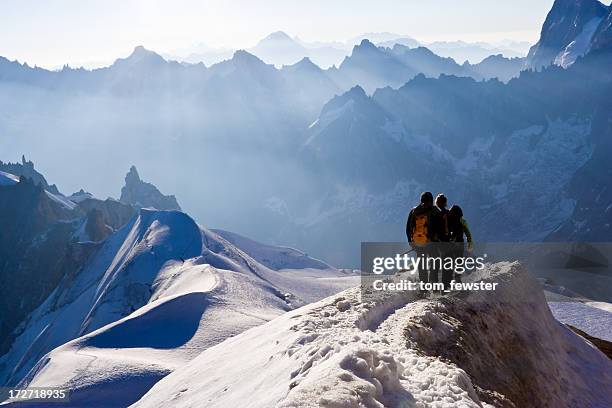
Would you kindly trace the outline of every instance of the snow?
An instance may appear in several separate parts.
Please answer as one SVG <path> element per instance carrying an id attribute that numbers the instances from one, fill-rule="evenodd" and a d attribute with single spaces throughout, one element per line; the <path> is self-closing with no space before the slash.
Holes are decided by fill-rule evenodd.
<path id="1" fill-rule="evenodd" d="M 590 301 L 592 302 L 586 302 L 587 305 L 592 307 L 596 308 L 612 313 L 612 305 L 611 303 L 603 302 L 596 302 Z"/>
<path id="2" fill-rule="evenodd" d="M 81 191 L 74 193 L 68 197 L 69 200 L 77 204 L 82 202 L 88 199 L 90 199 L 94 198 L 92 194 L 87 192 Z"/>
<path id="3" fill-rule="evenodd" d="M 80 224 L 75 232 L 74 231 L 73 237 L 76 241 L 77 242 L 85 243 L 86 242 L 92 242 L 92 240 L 86 230 L 87 220 L 88 219 L 84 219 Z"/>
<path id="4" fill-rule="evenodd" d="M 60 194 L 54 194 L 46 190 L 45 191 L 46 195 L 52 200 L 59 204 L 63 207 L 71 210 L 75 208 L 76 204 L 67 198 Z M 0 171 L 0 186 L 4 186 L 13 185 L 19 183 L 19 177 L 10 173 Z"/>
<path id="5" fill-rule="evenodd" d="M 316 269 L 327 265 L 292 249 L 264 245 L 232 233 L 224 233 L 230 238 L 245 245 L 250 252 L 262 258 L 271 257 L 271 262 L 278 266 L 305 267 L 301 269 L 283 269 L 279 272 L 265 266 L 215 232 L 199 227 L 189 216 L 177 211 L 157 211 L 142 209 L 133 220 L 106 240 L 84 269 L 75 276 L 66 277 L 47 300 L 33 312 L 8 353 L 0 358 L 0 382 L 25 386 L 54 386 L 72 389 L 70 406 L 126 406 L 140 398 L 154 383 L 190 361 L 203 351 L 250 328 L 263 324 L 292 309 L 355 285 L 359 277 L 332 268 Z"/>
<path id="6" fill-rule="evenodd" d="M 564 50 L 559 53 L 554 60 L 554 64 L 566 68 L 573 64 L 576 60 L 578 58 L 584 55 L 587 51 L 591 43 L 591 40 L 600 23 L 603 19 L 603 17 L 595 17 L 586 23 L 582 31 L 575 39 L 566 46 Z"/>
<path id="7" fill-rule="evenodd" d="M 10 173 L 0 171 L 0 186 L 13 185 L 18 183 L 20 178 Z"/>
<path id="8" fill-rule="evenodd" d="M 612 308 L 609 303 L 599 302 L 594 302 L 600 306 L 600 308 L 588 303 L 565 301 L 563 302 L 549 302 L 549 306 L 555 318 L 561 322 L 575 327 L 594 337 L 609 341 L 612 341 Z M 607 309 L 602 307 L 604 304 Z"/>
<path id="9" fill-rule="evenodd" d="M 357 287 L 283 315 L 264 325 L 253 328 L 206 350 L 193 360 L 156 383 L 133 407 L 221 407 L 244 406 L 247 400 L 249 407 L 423 407 L 562 406 L 604 406 L 612 397 L 612 390 L 607 386 L 612 379 L 612 362 L 590 344 L 554 320 L 535 281 L 517 263 L 489 265 L 488 273 L 478 277 L 501 283 L 497 294 L 458 295 L 449 299 L 418 299 L 416 294 L 395 294 L 368 302 L 362 300 Z M 506 339 L 513 338 L 511 347 Z"/>
<path id="10" fill-rule="evenodd" d="M 494 140 L 493 138 L 484 139 L 486 138 L 480 138 L 472 141 L 468 147 L 468 149 L 464 157 L 452 160 L 458 175 L 468 175 L 470 171 L 477 170 L 482 164 L 484 158 L 488 158 L 491 154 L 489 152 Z"/>
<path id="11" fill-rule="evenodd" d="M 498 225 L 500 219 L 513 220 L 501 235 L 496 232 L 497 240 L 510 239 L 519 232 L 524 241 L 539 241 L 566 221 L 574 212 L 575 200 L 567 195 L 566 187 L 572 176 L 592 155 L 593 147 L 586 138 L 591 130 L 590 120 L 565 119 L 548 120 L 546 127 L 535 125 L 513 132 L 507 141 L 504 151 L 486 171 L 481 167 L 470 172 L 469 176 L 485 177 L 481 184 L 488 186 L 488 192 L 494 204 L 483 220 L 483 225 Z M 509 206 L 511 197 L 524 197 L 523 201 L 514 200 Z M 523 163 L 518 168 L 515 163 Z M 525 208 L 531 209 L 526 213 Z"/>
<path id="12" fill-rule="evenodd" d="M 52 200 L 59 204 L 63 207 L 69 210 L 73 210 L 76 206 L 76 204 L 67 198 L 60 194 L 54 194 L 46 190 L 45 191 L 46 195 Z"/>
<path id="13" fill-rule="evenodd" d="M 334 269 L 323 261 L 309 257 L 304 253 L 294 248 L 265 245 L 235 233 L 221 230 L 212 230 L 234 245 L 240 248 L 250 256 L 259 262 L 268 267 L 275 270 L 286 269 L 303 269 L 307 268 L 320 269 Z"/>
<path id="14" fill-rule="evenodd" d="M 309 127 L 309 129 L 316 129 L 303 145 L 307 146 L 313 142 L 320 132 L 332 123 L 343 116 L 347 112 L 351 112 L 354 108 L 355 101 L 352 99 L 350 99 L 341 106 L 330 110 L 326 112 L 312 123 Z"/>

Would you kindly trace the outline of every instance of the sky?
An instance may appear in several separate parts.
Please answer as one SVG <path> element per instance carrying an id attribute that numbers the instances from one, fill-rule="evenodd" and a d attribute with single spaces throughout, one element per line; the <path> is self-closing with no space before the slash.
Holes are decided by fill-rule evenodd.
<path id="1" fill-rule="evenodd" d="M 0 56 L 48 68 L 56 68 L 66 64 L 102 65 L 117 58 L 127 56 L 137 44 L 161 53 L 202 43 L 212 47 L 248 48 L 273 31 L 282 30 L 305 41 L 345 41 L 366 32 L 391 32 L 413 37 L 421 41 L 454 40 L 495 42 L 505 39 L 536 42 L 540 28 L 554 0 L 369 0 L 203 0 L 168 0 L 0 0 Z"/>

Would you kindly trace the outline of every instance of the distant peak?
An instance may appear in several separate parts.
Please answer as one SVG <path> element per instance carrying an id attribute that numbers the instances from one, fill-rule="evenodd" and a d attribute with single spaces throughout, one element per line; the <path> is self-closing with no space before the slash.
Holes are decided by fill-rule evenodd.
<path id="1" fill-rule="evenodd" d="M 132 63 L 137 62 L 141 62 L 145 61 L 149 63 L 162 63 L 166 62 L 164 58 L 160 55 L 153 51 L 146 49 L 144 46 L 140 45 L 135 47 L 131 54 L 126 58 L 117 60 L 117 62 L 128 62 Z"/>
<path id="2" fill-rule="evenodd" d="M 295 64 L 296 66 L 305 67 L 314 67 L 318 68 L 318 66 L 312 62 L 310 58 L 309 57 L 305 57 Z"/>
<path id="3" fill-rule="evenodd" d="M 137 57 L 158 56 L 155 52 L 147 49 L 143 46 L 139 45 L 135 47 L 133 51 L 128 58 Z"/>
<path id="4" fill-rule="evenodd" d="M 263 63 L 258 57 L 244 50 L 237 50 L 236 52 L 235 50 L 233 57 L 232 56 L 232 61 L 239 63 L 259 63 L 259 62 Z"/>
<path id="5" fill-rule="evenodd" d="M 267 36 L 264 40 L 285 41 L 293 41 L 293 40 L 288 34 L 283 31 L 275 31 Z"/>
<path id="6" fill-rule="evenodd" d="M 125 179 L 126 183 L 127 184 L 131 182 L 136 182 L 141 181 L 139 174 L 136 167 L 132 165 L 129 170 L 129 171 L 126 175 Z"/>
<path id="7" fill-rule="evenodd" d="M 140 208 L 145 207 L 152 207 L 161 210 L 180 210 L 180 206 L 173 195 L 163 195 L 153 184 L 142 181 L 135 166 L 131 166 L 125 178 L 125 184 L 121 191 L 120 201 Z"/>
<path id="8" fill-rule="evenodd" d="M 363 39 L 360 43 L 359 45 L 355 45 L 352 52 L 353 54 L 358 53 L 362 53 L 366 52 L 377 51 L 378 50 L 377 46 L 367 39 Z"/>
<path id="9" fill-rule="evenodd" d="M 372 42 L 367 39 L 364 39 L 360 42 L 359 47 L 364 48 L 376 48 L 376 47 Z"/>
<path id="10" fill-rule="evenodd" d="M 135 47 L 132 54 L 137 54 L 150 52 L 144 46 L 140 45 L 139 45 Z"/>
<path id="11" fill-rule="evenodd" d="M 346 95 L 353 98 L 355 97 L 359 97 L 359 98 L 363 97 L 367 97 L 365 90 L 359 85 L 356 85 L 353 87 L 348 91 L 347 91 L 345 95 Z"/>

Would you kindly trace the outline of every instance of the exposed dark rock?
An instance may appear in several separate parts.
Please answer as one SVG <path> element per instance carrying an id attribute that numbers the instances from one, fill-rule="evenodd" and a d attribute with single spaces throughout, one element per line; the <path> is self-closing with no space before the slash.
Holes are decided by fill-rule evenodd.
<path id="1" fill-rule="evenodd" d="M 76 227 L 74 223 L 68 221 L 71 212 L 49 198 L 42 186 L 36 184 L 28 178 L 21 177 L 21 181 L 15 185 L 0 187 L 0 263 L 0 337 L 0 355 L 11 344 L 13 332 L 19 323 L 54 289 L 61 278 L 65 275 L 72 264 L 71 255 L 71 238 Z"/>
<path id="2" fill-rule="evenodd" d="M 102 211 L 94 208 L 88 212 L 85 227 L 85 231 L 89 237 L 91 241 L 101 241 L 114 232 L 113 228 L 109 226 L 105 223 L 104 215 Z"/>
<path id="3" fill-rule="evenodd" d="M 77 206 L 77 210 L 82 211 L 83 214 L 87 214 L 94 210 L 101 212 L 104 223 L 116 230 L 120 228 L 128 222 L 137 212 L 133 206 L 113 199 L 100 200 L 98 199 L 91 198 L 81 201 Z"/>
<path id="4" fill-rule="evenodd" d="M 4 163 L 0 160 L 0 170 L 20 177 L 24 177 L 32 180 L 37 185 L 41 185 L 45 189 L 54 194 L 59 194 L 59 191 L 55 185 L 49 185 L 49 184 L 43 175 L 34 169 L 34 165 L 32 161 L 27 161 L 23 155 L 21 163 L 9 163 L 11 162 Z"/>
<path id="5" fill-rule="evenodd" d="M 163 195 L 153 184 L 142 181 L 135 166 L 132 166 L 127 174 L 125 178 L 125 186 L 122 188 L 120 201 L 130 204 L 139 208 L 154 208 L 160 210 L 181 210 L 181 209 L 174 195 Z"/>
<path id="6" fill-rule="evenodd" d="M 542 27 L 539 41 L 530 50 L 527 59 L 527 66 L 538 69 L 553 63 L 557 55 L 561 52 L 582 33 L 585 28 L 592 20 L 604 17 L 609 12 L 609 8 L 597 0 L 556 0 L 548 14 Z"/>
<path id="7" fill-rule="evenodd" d="M 590 342 L 612 360 L 612 342 L 611 342 L 591 336 L 583 331 L 573 326 L 568 324 L 567 326 L 573 331 Z"/>

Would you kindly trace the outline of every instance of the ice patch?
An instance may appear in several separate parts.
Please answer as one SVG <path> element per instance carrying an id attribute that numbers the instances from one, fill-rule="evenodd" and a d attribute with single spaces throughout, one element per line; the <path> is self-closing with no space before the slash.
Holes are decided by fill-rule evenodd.
<path id="1" fill-rule="evenodd" d="M 568 302 L 549 302 L 549 306 L 555 318 L 563 323 L 569 324 L 581 330 L 594 337 L 609 341 L 612 341 L 612 307 L 607 303 L 608 310 L 579 302 Z"/>
<path id="2" fill-rule="evenodd" d="M 574 63 L 576 59 L 582 56 L 586 53 L 591 42 L 591 40 L 600 23 L 603 19 L 603 17 L 595 17 L 586 24 L 580 34 L 557 55 L 554 61 L 554 64 L 566 68 Z"/>

